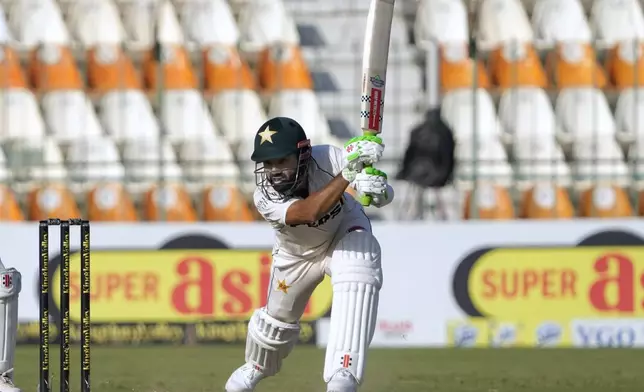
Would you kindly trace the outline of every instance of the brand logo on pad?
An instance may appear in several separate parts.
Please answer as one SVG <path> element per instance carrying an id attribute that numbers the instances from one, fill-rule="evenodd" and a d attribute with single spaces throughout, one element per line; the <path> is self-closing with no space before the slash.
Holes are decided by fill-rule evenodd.
<path id="1" fill-rule="evenodd" d="M 351 366 L 352 364 L 352 357 L 348 354 L 346 354 L 341 357 L 341 364 L 343 368 L 347 368 Z"/>

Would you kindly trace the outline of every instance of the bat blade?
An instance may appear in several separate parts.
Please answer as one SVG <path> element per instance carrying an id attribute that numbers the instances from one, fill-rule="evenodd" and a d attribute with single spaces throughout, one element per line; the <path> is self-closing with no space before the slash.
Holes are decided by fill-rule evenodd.
<path id="1" fill-rule="evenodd" d="M 365 35 L 362 68 L 362 83 L 360 109 L 360 126 L 364 134 L 380 134 L 382 130 L 382 124 L 386 83 L 386 78 L 391 30 L 394 12 L 394 6 L 395 0 L 372 0 L 368 15 Z"/>

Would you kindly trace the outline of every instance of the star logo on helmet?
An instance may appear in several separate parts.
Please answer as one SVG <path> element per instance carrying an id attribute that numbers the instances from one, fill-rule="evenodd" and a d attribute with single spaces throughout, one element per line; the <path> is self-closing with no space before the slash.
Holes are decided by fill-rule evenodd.
<path id="1" fill-rule="evenodd" d="M 260 145 L 261 145 L 265 142 L 273 143 L 272 136 L 278 132 L 276 131 L 271 130 L 267 127 L 266 129 L 261 132 L 258 133 L 258 136 L 261 137 Z"/>

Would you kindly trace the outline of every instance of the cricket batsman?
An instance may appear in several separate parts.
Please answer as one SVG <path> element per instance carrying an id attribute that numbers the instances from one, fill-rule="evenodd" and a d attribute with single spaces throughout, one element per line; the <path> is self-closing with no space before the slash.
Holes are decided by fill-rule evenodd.
<path id="1" fill-rule="evenodd" d="M 300 329 L 299 321 L 314 290 L 326 274 L 330 275 L 333 289 L 331 322 L 323 375 L 328 392 L 355 392 L 363 379 L 368 347 L 373 337 L 377 313 L 379 291 L 382 285 L 381 250 L 378 242 L 372 233 L 371 224 L 361 205 L 345 191 L 350 184 L 358 193 L 372 196 L 372 206 L 381 207 L 391 203 L 394 194 L 385 174 L 377 169 L 363 167 L 378 163 L 384 149 L 381 139 L 372 135 L 352 138 L 343 149 L 328 145 L 311 146 L 303 128 L 293 119 L 278 116 L 264 123 L 255 136 L 252 160 L 256 162 L 254 203 L 260 213 L 276 232 L 276 242 L 273 249 L 272 273 L 266 306 L 255 310 L 249 322 L 245 353 L 245 363 L 232 373 L 225 386 L 226 392 L 251 392 L 262 379 L 276 375 L 298 340 Z"/>
<path id="2" fill-rule="evenodd" d="M 0 352 L 0 392 L 20 392 L 22 391 L 13 384 L 13 370 L 15 354 L 18 320 L 18 296 L 21 290 L 21 275 L 15 268 L 6 268 L 0 260 L 0 346 L 2 349 Z"/>

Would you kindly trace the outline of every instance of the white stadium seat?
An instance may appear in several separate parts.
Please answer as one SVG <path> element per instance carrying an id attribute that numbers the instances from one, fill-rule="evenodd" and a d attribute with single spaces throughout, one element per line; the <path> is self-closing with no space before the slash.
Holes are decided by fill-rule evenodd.
<path id="1" fill-rule="evenodd" d="M 257 0 L 259 1 L 250 2 L 242 9 L 239 16 L 238 23 L 241 35 L 240 43 L 242 51 L 251 52 L 259 52 L 268 46 L 278 42 L 284 44 L 299 45 L 300 39 L 294 21 L 290 15 L 286 10 L 281 0 Z"/>
<path id="2" fill-rule="evenodd" d="M 0 43 L 10 43 L 14 41 L 14 39 L 10 29 L 8 23 L 5 12 L 1 7 L 0 10 Z"/>
<path id="3" fill-rule="evenodd" d="M 24 89 L 7 89 L 5 90 L 0 90 L 0 125 L 0 140 L 19 138 L 38 138 L 44 136 L 46 127 L 40 113 L 39 107 L 35 97 L 31 91 Z"/>
<path id="4" fill-rule="evenodd" d="M 630 40 L 644 39 L 644 16 L 640 3 L 636 0 L 595 0 L 591 10 L 591 26 L 600 48 L 609 48 L 621 41 Z"/>
<path id="5" fill-rule="evenodd" d="M 616 132 L 618 141 L 624 145 L 627 145 L 640 140 L 644 141 L 644 88 L 629 88 L 622 91 L 619 96 L 616 107 L 615 115 L 616 125 Z"/>
<path id="6" fill-rule="evenodd" d="M 190 138 L 196 137 L 206 134 L 217 134 L 218 131 L 213 122 L 206 103 L 198 90 L 171 90 L 163 93 L 159 116 L 166 131 L 169 139 L 173 143 L 179 143 Z"/>
<path id="7" fill-rule="evenodd" d="M 148 139 L 133 139 L 125 142 L 123 154 L 123 161 L 126 173 L 126 177 L 131 186 L 136 188 L 138 185 L 147 186 L 160 180 L 175 181 L 182 178 L 182 172 L 180 167 L 177 162 L 176 155 L 169 142 L 162 142 L 157 138 L 150 138 Z"/>
<path id="8" fill-rule="evenodd" d="M 457 142 L 455 154 L 456 158 L 459 162 L 455 169 L 455 179 L 460 185 L 468 188 L 472 186 L 475 180 L 491 182 L 504 186 L 509 186 L 512 180 L 513 174 L 512 169 L 508 162 L 506 153 L 500 141 L 488 140 L 476 142 L 472 140 Z"/>
<path id="9" fill-rule="evenodd" d="M 71 32 L 76 36 L 84 47 L 91 47 L 97 44 L 122 44 L 125 40 L 125 31 L 120 19 L 118 10 L 112 0 L 84 0 L 80 1 L 72 2 L 68 14 L 68 24 L 71 28 Z"/>
<path id="10" fill-rule="evenodd" d="M 13 179 L 19 182 L 29 182 L 52 181 L 62 180 L 66 179 L 68 174 L 64 164 L 63 155 L 54 139 L 46 137 L 35 138 L 15 139 L 3 145 L 7 160 L 7 165 L 11 170 L 13 174 Z"/>
<path id="11" fill-rule="evenodd" d="M 578 181 L 583 184 L 599 179 L 606 179 L 623 184 L 628 174 L 623 154 L 615 139 L 616 135 L 616 126 L 606 98 L 601 90 L 589 88 L 562 89 L 556 103 L 555 112 L 561 128 L 558 138 L 566 150 L 570 151 L 573 161 L 573 171 Z"/>
<path id="12" fill-rule="evenodd" d="M 90 186 L 98 182 L 103 182 L 120 181 L 124 179 L 124 168 L 120 161 L 118 150 L 113 140 L 108 137 L 103 135 L 79 138 L 71 142 L 67 157 L 68 170 L 71 180 L 75 182 Z"/>
<path id="13" fill-rule="evenodd" d="M 535 36 L 536 46 L 541 49 L 551 49 L 556 43 L 570 41 L 584 43 L 590 43 L 592 36 L 591 30 L 585 15 L 583 7 L 579 0 L 539 0 L 535 6 L 532 17 L 532 24 Z"/>
<path id="14" fill-rule="evenodd" d="M 476 98 L 471 95 L 475 93 L 469 89 L 463 89 L 461 90 L 454 90 L 445 94 L 441 110 L 441 114 L 444 120 L 453 130 L 455 139 L 462 142 L 471 141 L 475 138 L 474 131 L 478 133 L 477 138 L 479 143 L 483 143 L 489 140 L 499 141 L 502 134 L 502 127 L 500 122 L 497 117 L 495 107 L 491 97 L 487 91 L 483 89 L 476 90 Z M 478 107 L 474 107 L 474 98 Z M 475 119 L 475 112 L 477 115 Z"/>
<path id="15" fill-rule="evenodd" d="M 2 149 L 0 149 L 0 181 L 5 181 L 10 179 L 11 177 L 11 173 L 9 169 L 7 167 L 6 157 Z"/>
<path id="16" fill-rule="evenodd" d="M 225 182 L 230 183 L 236 183 L 240 177 L 240 172 L 239 168 L 235 162 L 233 155 L 226 140 L 222 137 L 214 134 L 206 134 L 202 136 L 186 140 L 179 149 L 179 157 L 182 163 L 183 171 L 187 181 L 200 183 L 204 185 L 209 184 Z"/>
<path id="17" fill-rule="evenodd" d="M 162 43 L 167 44 L 182 44 L 184 41 L 184 36 L 174 7 L 171 1 L 167 0 L 116 0 L 123 16 L 123 23 L 128 36 L 127 44 L 131 49 L 136 50 L 149 48 L 154 43 L 155 31 L 154 26 L 156 26 L 157 39 Z"/>
<path id="18" fill-rule="evenodd" d="M 466 7 L 462 0 L 421 0 L 418 7 L 414 27 L 415 42 L 421 49 L 424 41 L 432 40 L 440 44 L 454 43 L 461 44 L 467 44 L 470 36 L 468 22 L 468 15 Z"/>
<path id="19" fill-rule="evenodd" d="M 76 138 L 87 136 L 101 135 L 103 132 L 91 102 L 83 91 L 67 91 L 61 90 L 47 93 L 42 100 L 43 111 L 46 122 L 51 131 L 53 137 L 60 143 L 66 143 Z"/>
<path id="20" fill-rule="evenodd" d="M 313 144 L 324 144 L 329 136 L 328 125 L 321 122 L 322 115 L 314 92 L 306 90 L 282 90 L 273 94 L 271 98 L 268 113 L 268 117 L 283 116 L 290 117 L 296 120 L 306 131 Z"/>
<path id="21" fill-rule="evenodd" d="M 527 182 L 554 179 L 561 185 L 568 185 L 571 181 L 569 168 L 565 162 L 564 154 L 556 140 L 557 130 L 556 119 L 548 97 L 545 92 L 539 88 L 525 87 L 507 90 L 503 93 L 499 106 L 499 116 L 505 132 L 503 140 L 512 145 L 511 149 L 516 163 L 516 168 L 519 179 Z"/>
<path id="22" fill-rule="evenodd" d="M 142 91 L 134 90 L 125 90 L 121 91 L 113 91 L 105 94 L 101 99 L 99 103 L 100 113 L 100 119 L 107 134 L 111 136 L 117 143 L 122 143 L 124 140 L 156 137 L 160 134 L 158 124 L 149 102 Z"/>
<path id="23" fill-rule="evenodd" d="M 479 21 L 480 34 L 478 38 L 477 44 L 478 50 L 488 51 L 493 49 L 504 43 L 512 42 L 523 43 L 533 41 L 533 32 L 526 12 L 522 4 L 521 0 L 484 0 L 480 6 Z"/>
<path id="24" fill-rule="evenodd" d="M 69 33 L 64 21 L 60 10 L 57 4 L 54 0 L 23 0 L 14 2 L 11 8 L 11 27 L 19 44 L 25 49 L 31 49 L 40 43 L 51 43 L 67 45 L 70 41 Z"/>
<path id="25" fill-rule="evenodd" d="M 225 0 L 212 0 L 204 2 L 203 0 L 182 0 L 176 4 L 177 9 L 187 42 L 193 42 L 202 47 L 208 46 L 216 44 L 220 44 L 232 47 L 236 46 L 239 40 L 240 34 L 230 7 Z"/>
<path id="26" fill-rule="evenodd" d="M 222 131 L 228 141 L 234 146 L 246 143 L 252 144 L 255 135 L 260 125 L 267 121 L 267 116 L 263 108 L 259 97 L 255 91 L 249 90 L 227 90 L 216 94 L 212 99 L 211 107 L 216 123 L 220 125 Z"/>

